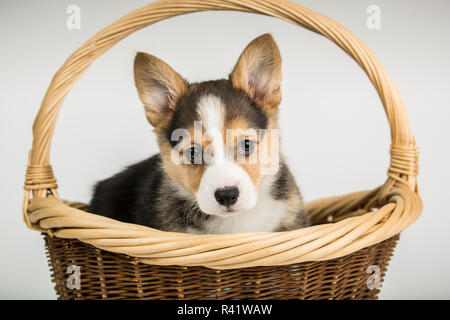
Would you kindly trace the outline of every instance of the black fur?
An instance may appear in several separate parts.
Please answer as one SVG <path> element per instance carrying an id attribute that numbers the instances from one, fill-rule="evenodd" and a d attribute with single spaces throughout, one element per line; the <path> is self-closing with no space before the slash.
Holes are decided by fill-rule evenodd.
<path id="1" fill-rule="evenodd" d="M 288 199 L 291 193 L 292 189 L 296 188 L 296 185 L 291 183 L 294 179 L 288 167 L 285 162 L 281 162 L 277 173 L 271 193 L 274 199 L 279 200 L 284 200 Z"/>
<path id="2" fill-rule="evenodd" d="M 126 222 L 130 222 L 148 226 L 154 226 L 158 224 L 154 221 L 155 216 L 151 214 L 145 214 L 145 210 L 154 211 L 154 205 L 156 201 L 159 189 L 161 178 L 161 172 L 159 166 L 161 161 L 158 154 L 148 159 L 134 165 L 108 179 L 101 181 L 96 184 L 94 194 L 90 206 L 91 211 L 115 219 Z"/>

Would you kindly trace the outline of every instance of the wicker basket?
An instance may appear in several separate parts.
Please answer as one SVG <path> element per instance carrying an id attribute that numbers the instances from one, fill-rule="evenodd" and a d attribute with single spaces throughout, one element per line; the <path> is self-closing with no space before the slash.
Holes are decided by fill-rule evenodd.
<path id="1" fill-rule="evenodd" d="M 43 232 L 58 297 L 64 299 L 221 299 L 226 298 L 279 299 L 372 299 L 377 297 L 379 286 L 374 289 L 368 282 L 382 280 L 400 232 L 416 220 L 420 214 L 422 206 L 417 187 L 417 150 L 401 95 L 382 67 L 366 46 L 346 29 L 329 18 L 284 0 L 165 0 L 148 5 L 125 16 L 101 31 L 72 54 L 55 75 L 43 101 L 33 127 L 34 138 L 26 176 L 22 217 L 29 228 Z M 230 10 L 256 13 L 274 16 L 323 35 L 335 43 L 355 60 L 367 74 L 381 98 L 391 129 L 391 159 L 386 182 L 373 190 L 365 191 L 313 201 L 306 206 L 314 226 L 287 232 L 259 232 L 218 235 L 194 235 L 160 231 L 142 226 L 124 223 L 89 213 L 82 204 L 59 201 L 56 182 L 49 162 L 50 144 L 59 108 L 69 90 L 94 60 L 131 33 L 154 23 L 178 15 L 205 10 Z M 73 265 L 80 267 L 81 285 L 80 289 L 69 289 L 66 284 L 68 279 L 67 268 Z M 370 266 L 379 267 L 378 279 L 371 276 Z"/>

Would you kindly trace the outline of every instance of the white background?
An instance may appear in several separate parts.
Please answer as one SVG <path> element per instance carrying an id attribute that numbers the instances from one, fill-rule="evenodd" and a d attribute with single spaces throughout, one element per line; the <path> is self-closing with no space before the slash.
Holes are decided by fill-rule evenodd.
<path id="1" fill-rule="evenodd" d="M 282 148 L 307 200 L 374 188 L 385 181 L 389 160 L 389 128 L 380 101 L 367 77 L 354 61 L 328 40 L 311 32 L 273 18 L 242 13 L 208 12 L 174 18 L 141 30 L 121 42 L 94 63 L 69 93 L 61 109 L 52 146 L 51 159 L 62 198 L 88 202 L 94 182 L 107 177 L 129 164 L 145 158 L 157 151 L 154 135 L 146 120 L 134 86 L 132 63 L 136 51 L 146 51 L 163 59 L 188 80 L 197 81 L 226 77 L 247 42 L 266 32 L 271 32 L 278 43 L 283 57 L 283 101 L 281 107 Z M 450 298 L 450 231 L 449 170 L 450 96 L 449 92 L 450 46 L 450 2 L 442 0 L 426 1 L 348 0 L 342 1 L 322 0 L 296 0 L 300 4 L 327 15 L 349 28 L 371 48 L 402 92 L 421 153 L 419 182 L 424 204 L 423 214 L 415 224 L 403 232 L 385 280 L 381 295 L 383 299 Z M 56 0 L 36 1 L 2 0 L 0 4 L 0 179 L 0 198 L 2 207 L 0 217 L 0 298 L 55 299 L 40 234 L 27 229 L 21 220 L 22 191 L 28 151 L 32 140 L 31 129 L 33 120 L 53 74 L 72 52 L 95 33 L 126 13 L 147 4 L 147 0 L 119 1 Z M 66 9 L 71 3 L 81 7 L 81 30 L 68 30 Z M 381 7 L 381 30 L 369 30 L 366 25 L 368 6 L 373 4 Z"/>

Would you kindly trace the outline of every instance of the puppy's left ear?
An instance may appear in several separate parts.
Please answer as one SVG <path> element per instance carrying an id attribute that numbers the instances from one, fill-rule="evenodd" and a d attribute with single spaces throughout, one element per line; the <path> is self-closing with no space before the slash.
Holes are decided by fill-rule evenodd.
<path id="1" fill-rule="evenodd" d="M 281 56 L 277 45 L 271 34 L 264 34 L 251 42 L 244 50 L 241 55 L 230 76 L 233 86 L 244 91 L 254 100 L 260 105 L 265 108 L 276 110 L 281 101 L 281 90 L 280 90 L 282 74 L 281 67 Z"/>

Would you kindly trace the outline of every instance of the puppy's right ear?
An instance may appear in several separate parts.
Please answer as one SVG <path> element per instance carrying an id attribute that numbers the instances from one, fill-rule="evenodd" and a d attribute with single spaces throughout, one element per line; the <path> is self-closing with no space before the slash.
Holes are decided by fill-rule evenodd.
<path id="1" fill-rule="evenodd" d="M 134 61 L 134 72 L 135 82 L 139 96 L 145 107 L 146 115 L 149 122 L 156 128 L 166 123 L 171 116 L 174 110 L 176 102 L 181 95 L 185 92 L 187 86 L 187 82 L 169 66 L 161 60 L 149 54 L 138 52 Z"/>

